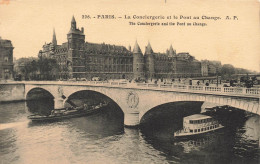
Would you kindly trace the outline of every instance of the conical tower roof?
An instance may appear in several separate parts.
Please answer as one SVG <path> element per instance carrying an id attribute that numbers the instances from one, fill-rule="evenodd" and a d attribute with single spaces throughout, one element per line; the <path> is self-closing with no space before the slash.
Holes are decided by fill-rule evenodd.
<path id="1" fill-rule="evenodd" d="M 74 14 L 71 21 L 72 22 L 74 23 L 75 21 L 76 23 L 75 19 Z"/>
<path id="2" fill-rule="evenodd" d="M 174 56 L 174 51 L 172 46 L 171 44 L 169 51 L 169 56 Z"/>
<path id="3" fill-rule="evenodd" d="M 133 53 L 142 53 L 140 48 L 136 40 L 133 51 Z"/>
<path id="4" fill-rule="evenodd" d="M 148 42 L 148 44 L 146 48 L 145 54 L 152 54 L 153 52 L 152 48 L 150 44 L 150 42 Z"/>
<path id="5" fill-rule="evenodd" d="M 56 35 L 55 30 L 54 28 L 53 30 L 53 34 L 52 43 L 55 45 L 57 45 Z"/>

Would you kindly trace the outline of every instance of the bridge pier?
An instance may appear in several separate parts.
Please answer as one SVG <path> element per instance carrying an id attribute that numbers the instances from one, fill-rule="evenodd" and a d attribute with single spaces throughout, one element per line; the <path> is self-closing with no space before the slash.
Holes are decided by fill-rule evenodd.
<path id="1" fill-rule="evenodd" d="M 55 98 L 54 101 L 54 109 L 59 109 L 64 107 L 63 102 L 64 100 L 61 98 Z"/>
<path id="2" fill-rule="evenodd" d="M 140 122 L 139 119 L 139 112 L 132 112 L 130 113 L 124 113 L 124 125 L 127 127 L 133 127 L 138 126 Z"/>

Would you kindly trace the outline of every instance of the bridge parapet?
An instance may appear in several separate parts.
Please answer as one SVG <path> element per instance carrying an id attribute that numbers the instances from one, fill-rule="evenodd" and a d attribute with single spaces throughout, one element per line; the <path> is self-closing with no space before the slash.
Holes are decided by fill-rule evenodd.
<path id="1" fill-rule="evenodd" d="M 252 88 L 230 87 L 219 87 L 209 86 L 193 85 L 171 84 L 161 84 L 139 83 L 132 83 L 120 82 L 112 81 L 114 82 L 94 81 L 87 81 L 89 82 L 83 81 L 32 81 L 27 81 L 23 82 L 19 82 L 21 83 L 30 84 L 57 85 L 84 85 L 103 86 L 127 88 L 153 90 L 175 91 L 180 92 L 185 92 L 196 93 L 207 94 L 224 95 L 229 96 L 227 95 L 234 96 L 250 97 L 259 98 L 260 96 L 260 89 L 258 88 Z"/>

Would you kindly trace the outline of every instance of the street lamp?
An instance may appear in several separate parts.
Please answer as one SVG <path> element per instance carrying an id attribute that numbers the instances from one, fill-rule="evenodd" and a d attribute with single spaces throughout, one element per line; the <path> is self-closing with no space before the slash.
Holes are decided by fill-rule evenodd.
<path id="1" fill-rule="evenodd" d="M 217 75 L 217 88 L 218 86 L 218 81 L 219 83 L 218 78 L 218 72 Z"/>

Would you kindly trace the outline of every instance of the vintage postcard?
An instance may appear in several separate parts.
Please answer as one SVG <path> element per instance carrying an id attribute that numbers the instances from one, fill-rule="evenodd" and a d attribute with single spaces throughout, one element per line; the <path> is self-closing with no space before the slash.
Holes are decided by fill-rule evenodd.
<path id="1" fill-rule="evenodd" d="M 116 164 L 129 163 L 165 163 L 238 164 L 247 163 L 258 164 L 260 160 L 260 32 L 259 1 L 253 0 L 134 0 L 0 0 L 0 164 L 19 163 L 62 163 Z"/>

